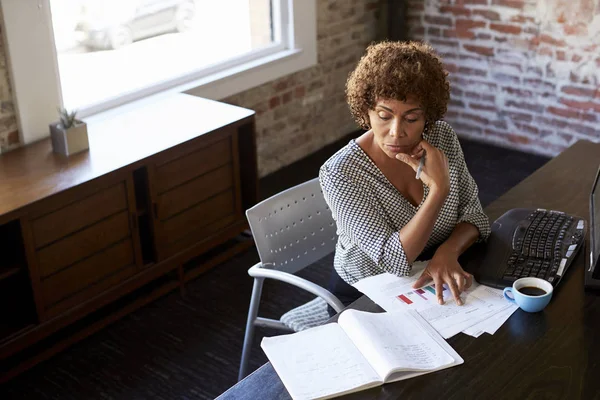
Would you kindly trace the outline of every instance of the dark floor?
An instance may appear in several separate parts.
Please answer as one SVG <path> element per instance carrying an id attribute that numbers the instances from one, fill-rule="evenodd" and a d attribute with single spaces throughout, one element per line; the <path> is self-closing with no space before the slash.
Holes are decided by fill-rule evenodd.
<path id="1" fill-rule="evenodd" d="M 252 281 L 245 271 L 259 260 L 255 250 L 249 250 L 210 271 L 188 285 L 185 299 L 176 291 L 144 307 L 14 379 L 0 388 L 0 399 L 213 399 L 236 382 Z M 482 205 L 488 204 L 545 163 L 546 158 L 495 147 L 461 139 L 468 166 L 479 187 Z M 266 197 L 288 187 L 316 176 L 319 166 L 336 150 L 348 142 L 348 137 L 293 165 L 264 178 L 261 182 L 261 197 Z M 278 317 L 283 311 L 309 300 L 311 296 L 282 284 L 265 282 L 261 312 L 265 316 Z M 331 267 L 331 256 L 304 271 L 303 276 L 324 285 Z M 274 333 L 258 329 L 250 365 L 251 371 L 267 361 L 258 344 L 262 336 Z"/>

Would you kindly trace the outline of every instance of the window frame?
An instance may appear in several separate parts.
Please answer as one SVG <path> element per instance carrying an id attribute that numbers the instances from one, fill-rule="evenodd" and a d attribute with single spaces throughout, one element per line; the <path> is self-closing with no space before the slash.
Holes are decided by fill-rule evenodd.
<path id="1" fill-rule="evenodd" d="M 50 11 L 50 0 L 0 0 L 3 36 L 14 106 L 19 132 L 20 143 L 25 145 L 49 137 L 48 125 L 58 119 L 57 108 L 63 105 L 57 55 Z M 284 44 L 284 48 L 272 53 L 259 50 L 252 56 L 241 56 L 239 64 L 228 61 L 213 67 L 200 76 L 184 76 L 113 99 L 108 102 L 81 111 L 79 115 L 83 118 L 135 101 L 177 92 L 183 92 L 202 97 L 217 100 L 239 93 L 317 64 L 316 0 L 281 0 L 274 2 L 274 15 L 281 13 L 283 24 L 273 24 Z"/>

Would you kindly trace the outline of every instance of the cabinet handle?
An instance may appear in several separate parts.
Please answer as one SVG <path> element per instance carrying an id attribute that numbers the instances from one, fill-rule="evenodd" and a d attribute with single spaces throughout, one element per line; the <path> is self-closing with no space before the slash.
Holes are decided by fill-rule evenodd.
<path id="1" fill-rule="evenodd" d="M 153 204 L 153 210 L 154 218 L 157 219 L 158 219 L 158 205 L 155 201 Z"/>

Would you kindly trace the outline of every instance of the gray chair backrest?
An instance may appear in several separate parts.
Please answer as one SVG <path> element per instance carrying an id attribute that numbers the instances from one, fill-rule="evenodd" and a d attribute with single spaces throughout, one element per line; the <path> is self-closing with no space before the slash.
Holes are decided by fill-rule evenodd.
<path id="1" fill-rule="evenodd" d="M 334 251 L 337 240 L 336 225 L 332 217 L 331 212 L 323 196 L 318 178 L 316 178 L 281 192 L 265 200 L 246 211 L 247 218 L 249 222 L 262 264 L 267 268 L 294 273 L 313 263 L 328 254 Z"/>

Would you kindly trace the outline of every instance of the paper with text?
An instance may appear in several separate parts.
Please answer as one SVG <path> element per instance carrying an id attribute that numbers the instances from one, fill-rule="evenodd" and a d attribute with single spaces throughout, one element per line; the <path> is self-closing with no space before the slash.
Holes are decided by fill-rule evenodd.
<path id="1" fill-rule="evenodd" d="M 376 386 L 382 383 L 382 379 L 354 345 L 341 327 L 335 322 L 296 333 L 263 339 L 261 346 L 293 399 L 311 399 L 326 398 L 333 395 L 338 395 Z"/>
<path id="2" fill-rule="evenodd" d="M 414 311 L 379 314 L 367 313 L 354 310 L 349 310 L 341 314 L 338 323 L 342 326 L 358 349 L 364 354 L 368 356 L 369 362 L 386 383 L 394 378 L 409 377 L 408 374 L 394 374 L 403 371 L 433 371 L 456 364 L 462 363 L 462 358 Z"/>
<path id="3" fill-rule="evenodd" d="M 386 382 L 404 379 L 461 364 L 465 362 L 421 316 L 413 310 L 391 313 L 370 313 L 354 310 L 345 310 L 339 317 L 340 323 L 333 323 L 292 334 L 262 339 L 261 346 L 293 399 L 322 399 L 349 393 L 381 385 Z"/>
<path id="4" fill-rule="evenodd" d="M 458 306 L 455 302 L 448 288 L 443 288 L 444 305 L 440 305 L 437 300 L 434 284 L 429 284 L 419 289 L 413 289 L 412 285 L 420 275 L 426 263 L 414 264 L 412 276 L 400 277 L 387 273 L 385 273 L 363 279 L 352 285 L 388 312 L 408 309 L 415 310 L 441 334 L 446 339 L 510 307 L 509 303 L 488 290 L 496 290 L 475 283 L 461 295 L 464 305 Z"/>

